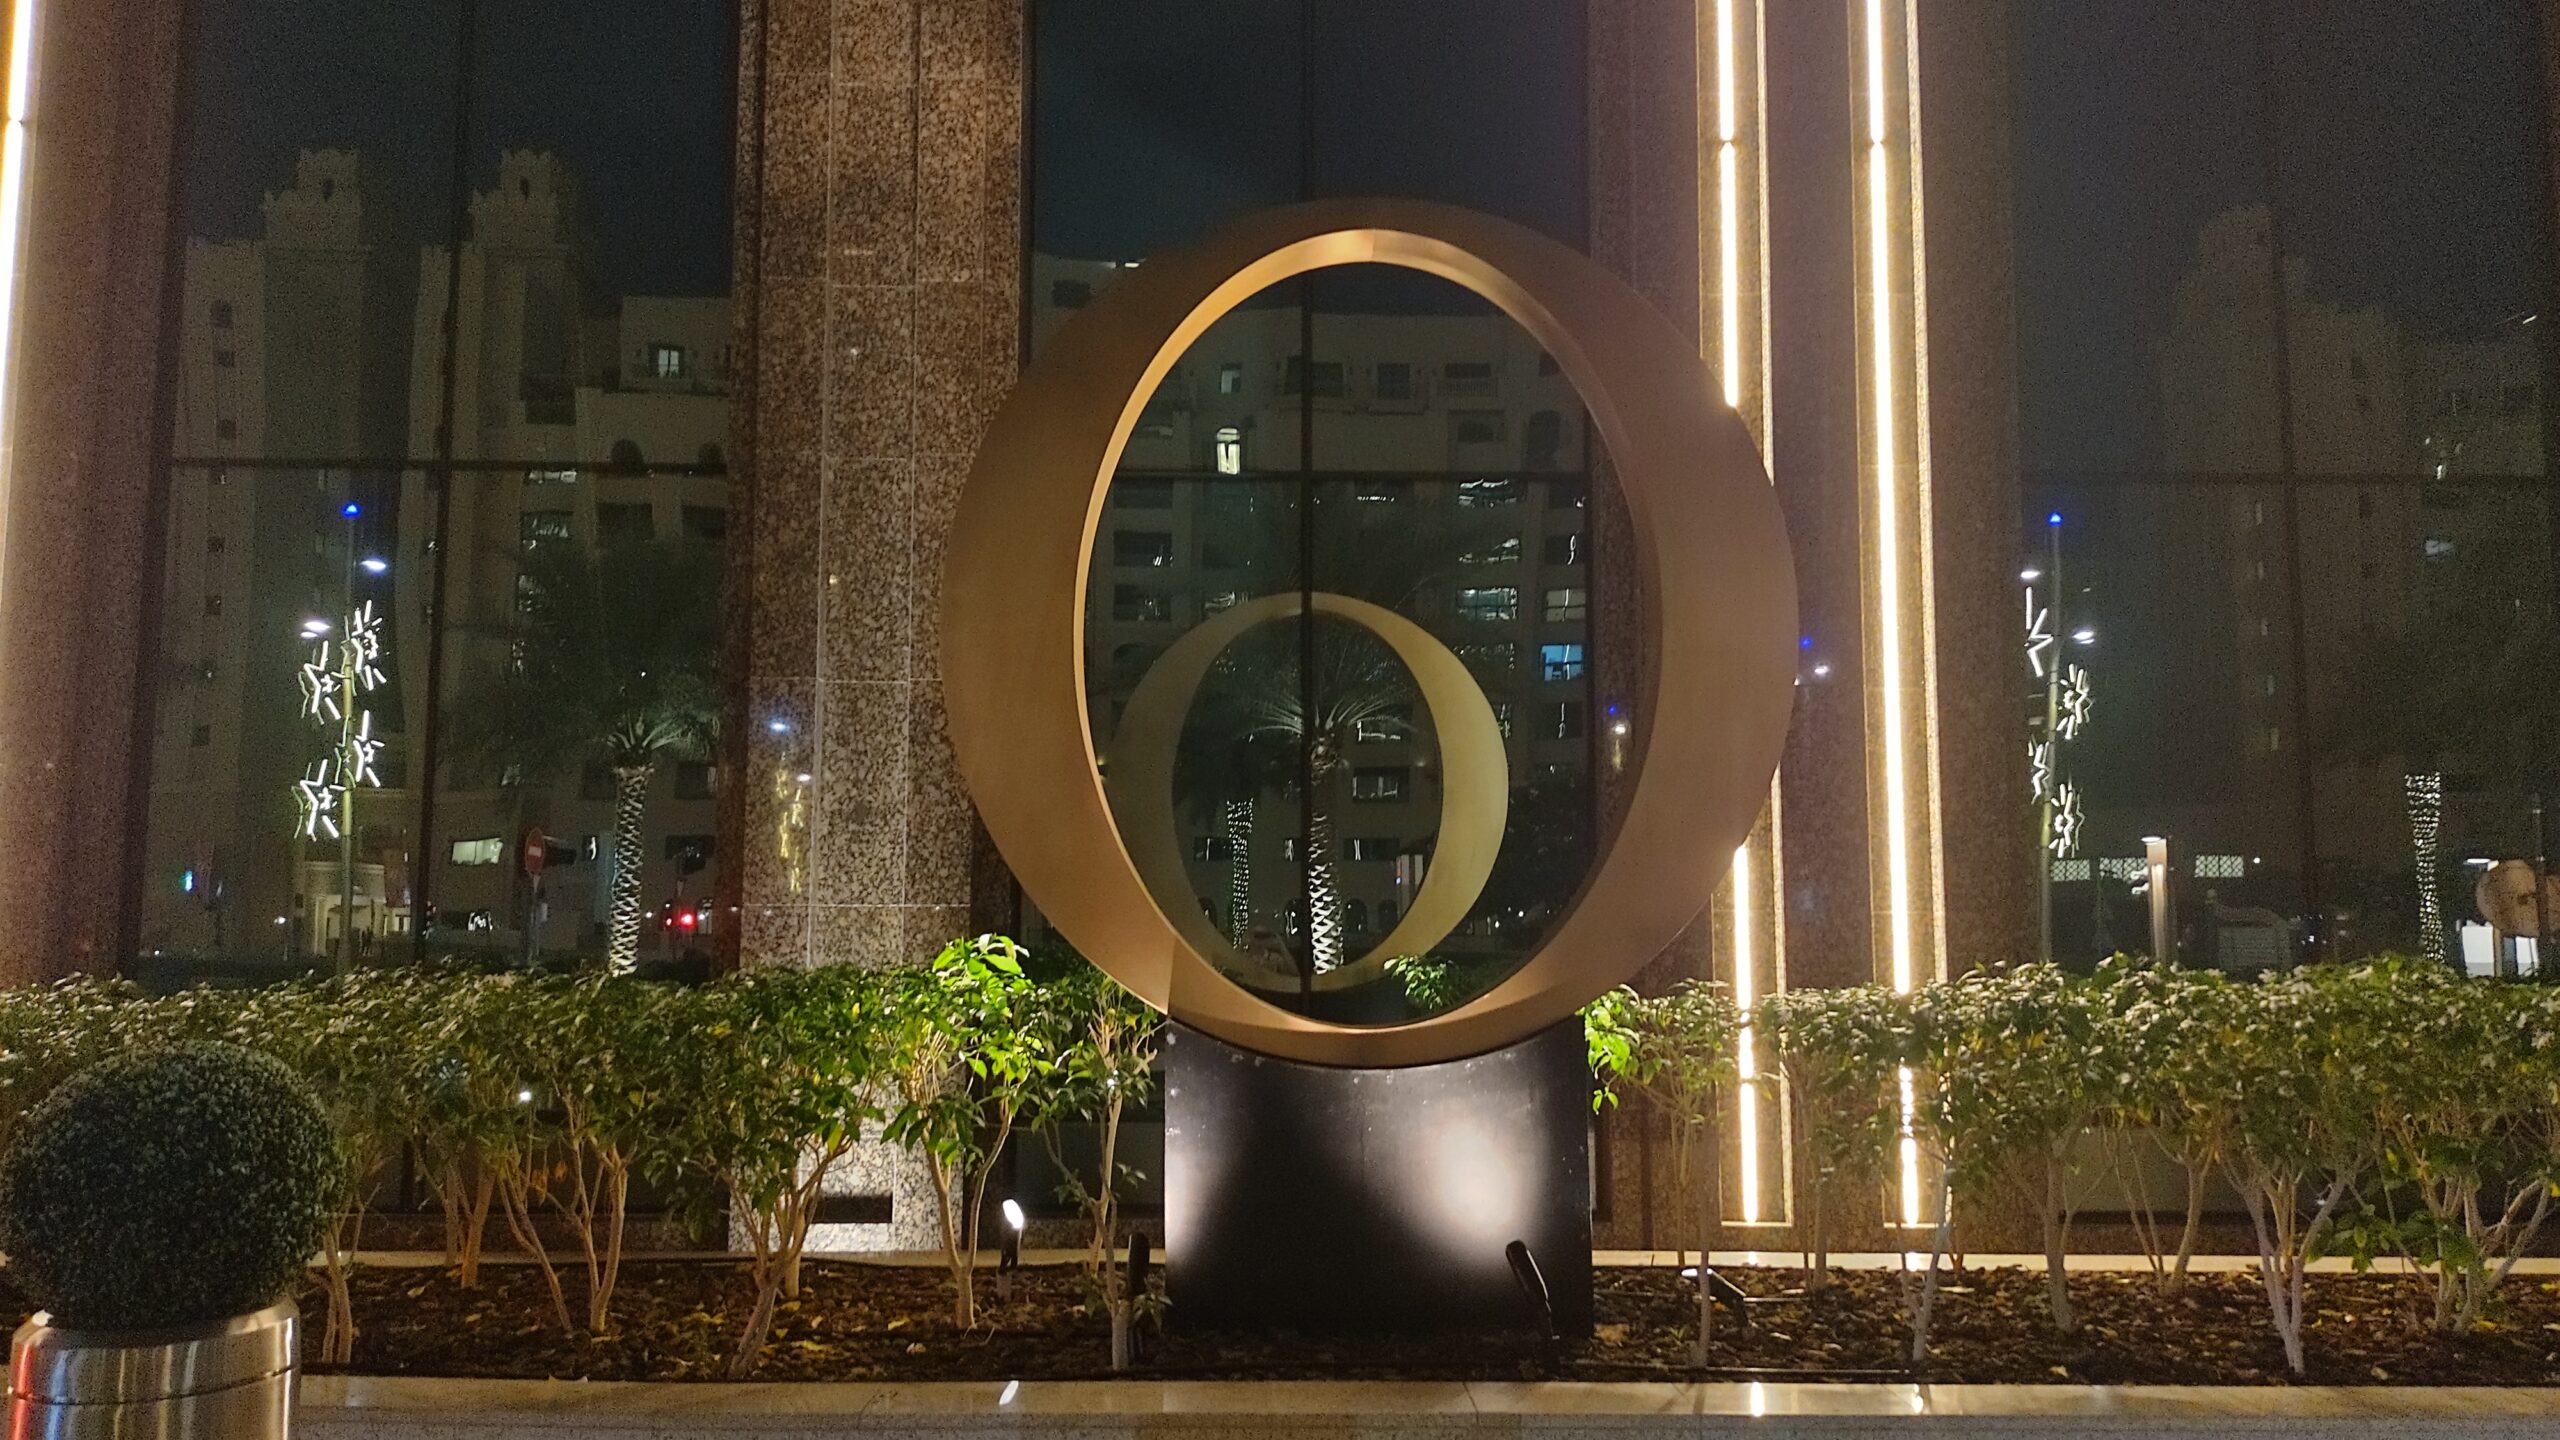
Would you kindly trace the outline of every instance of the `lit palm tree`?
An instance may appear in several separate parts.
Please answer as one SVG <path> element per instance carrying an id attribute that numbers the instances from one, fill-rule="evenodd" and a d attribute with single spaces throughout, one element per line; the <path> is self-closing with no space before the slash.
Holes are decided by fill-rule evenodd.
<path id="1" fill-rule="evenodd" d="M 1340 898 L 1335 878 L 1333 792 L 1346 766 L 1348 749 L 1364 726 L 1404 725 L 1416 699 L 1414 684 L 1385 644 L 1364 632 L 1336 623 L 1318 623 L 1307 647 L 1312 653 L 1312 683 L 1302 685 L 1298 635 L 1292 629 L 1267 636 L 1272 643 L 1237 667 L 1238 675 L 1251 678 L 1249 735 L 1265 741 L 1286 786 L 1306 785 L 1305 886 L 1309 951 L 1315 972 L 1330 971 L 1345 962 Z"/>
<path id="2" fill-rule="evenodd" d="M 460 748 L 494 764 L 520 785 L 598 763 L 612 776 L 614 807 L 607 960 L 616 973 L 634 969 L 639 958 L 644 827 L 655 772 L 663 761 L 710 757 L 718 711 L 717 671 L 722 641 L 721 562 L 716 546 L 630 540 L 591 550 L 561 541 L 531 546 L 521 555 L 510 659 L 463 721 Z"/>

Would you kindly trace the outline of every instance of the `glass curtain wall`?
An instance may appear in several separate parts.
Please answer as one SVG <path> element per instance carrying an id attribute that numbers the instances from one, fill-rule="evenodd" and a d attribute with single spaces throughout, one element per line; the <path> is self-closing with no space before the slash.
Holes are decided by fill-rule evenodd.
<path id="1" fill-rule="evenodd" d="M 1393 1023 L 1463 1001 L 1525 958 L 1588 866 L 1594 742 L 1584 424 L 1570 384 L 1514 323 L 1458 286 L 1363 265 L 1288 281 L 1241 307 L 1196 342 L 1141 416 L 1097 535 L 1087 629 L 1094 736 L 1126 832 L 1138 811 L 1174 804 L 1177 854 L 1147 868 L 1163 905 L 1201 916 L 1197 943 L 1234 979 L 1276 1004 L 1346 1023 Z M 1034 347 L 1150 254 L 1265 206 L 1344 195 L 1436 199 L 1506 216 L 1581 244 L 1585 183 L 1581 23 L 1576 7 L 1304 0 L 1221 7 L 1044 0 L 1035 7 L 1034 166 L 1029 320 Z M 1446 724 L 1386 636 L 1401 620 L 1465 666 L 1497 737 L 1509 825 L 1491 864 L 1448 867 L 1441 888 L 1480 887 L 1446 933 L 1415 906 L 1450 837 L 1442 827 L 1484 777 L 1449 774 Z M 1189 700 L 1172 758 L 1120 753 L 1121 720 L 1167 652 L 1198 631 L 1218 656 Z"/>
<path id="2" fill-rule="evenodd" d="M 1460 1002 L 1523 959 L 1588 867 L 1593 768 L 1606 725 L 1594 712 L 1587 442 L 1579 398 L 1522 330 L 1480 299 L 1440 280 L 1363 265 L 1278 285 L 1218 321 L 1185 354 L 1140 417 L 1098 527 L 1088 594 L 1086 664 L 1094 742 L 1125 831 L 1135 806 L 1173 807 L 1173 849 L 1149 874 L 1167 914 L 1200 917 L 1195 942 L 1234 979 L 1275 1004 L 1349 1024 L 1391 1023 Z M 1577 247 L 1585 241 L 1586 141 L 1581 7 L 1530 0 L 1267 0 L 1207 7 L 1178 0 L 1035 0 L 1026 326 L 1033 351 L 1146 258 L 1256 210 L 1310 199 L 1367 196 L 1440 200 L 1510 218 Z M 1507 826 L 1481 888 L 1438 943 L 1412 944 L 1415 903 L 1441 854 L 1447 795 L 1445 724 L 1382 633 L 1401 624 L 1464 664 L 1498 740 Z M 1129 707 L 1170 650 L 1187 642 L 1218 653 L 1178 720 L 1170 761 L 1149 761 L 1119 742 Z M 1095 1163 L 1072 1132 L 1055 1155 L 1026 1155 L 1022 1194 L 1049 1194 L 1046 1166 Z M 1157 1142 L 1152 1115 L 1132 1126 L 1142 1154 Z"/>
<path id="3" fill-rule="evenodd" d="M 2187 896 L 2178 943 L 2190 961 L 2239 969 L 2389 950 L 2430 954 L 2484 974 L 2534 970 L 2533 948 L 2469 923 L 2482 864 L 2538 855 L 2537 800 L 2560 801 L 2553 743 L 2553 526 L 2546 455 L 2552 262 L 2538 5 L 2529 0 L 2340 7 L 2301 0 L 2101 6 L 2034 0 L 2014 11 L 2016 225 L 2027 508 L 2020 529 L 2022 744 L 2032 747 L 2042 790 L 2028 822 L 2046 847 L 2051 949 L 2070 964 L 2149 945 L 2147 837 L 2165 840 Z"/>
<path id="4" fill-rule="evenodd" d="M 492 964 L 595 962 L 680 970 L 705 963 L 717 777 L 710 749 L 725 514 L 735 17 L 729 0 L 514 6 L 460 0 L 359 8 L 301 0 L 207 0 L 192 8 L 179 178 L 185 232 L 157 655 L 145 678 L 155 718 L 137 972 L 158 980 L 261 978 L 464 953 Z M 542 880 L 527 875 L 527 840 L 540 833 Z"/>

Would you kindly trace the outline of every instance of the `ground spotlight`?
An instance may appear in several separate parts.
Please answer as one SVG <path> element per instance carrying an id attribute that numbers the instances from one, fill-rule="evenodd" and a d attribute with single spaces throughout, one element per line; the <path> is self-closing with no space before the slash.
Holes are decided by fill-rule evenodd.
<path id="1" fill-rule="evenodd" d="M 1562 1339 L 1557 1323 L 1550 1290 L 1537 1262 L 1525 1241 L 1516 1239 L 1507 1244 L 1505 1255 L 1515 1279 L 1536 1312 L 1549 1340 L 1558 1341 Z"/>

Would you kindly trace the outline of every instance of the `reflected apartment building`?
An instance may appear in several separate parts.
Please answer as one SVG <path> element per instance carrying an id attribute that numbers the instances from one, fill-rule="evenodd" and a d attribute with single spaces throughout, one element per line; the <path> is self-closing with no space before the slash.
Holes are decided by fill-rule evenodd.
<path id="1" fill-rule="evenodd" d="M 501 157 L 495 187 L 474 196 L 462 253 L 400 241 L 368 200 L 358 155 L 306 150 L 288 187 L 268 194 L 257 239 L 190 239 L 185 266 L 143 933 L 144 949 L 180 953 L 326 951 L 340 934 L 336 848 L 300 837 L 292 786 L 326 741 L 299 711 L 300 622 L 370 598 L 387 618 L 388 683 L 372 697 L 384 787 L 357 795 L 353 924 L 362 944 L 410 930 L 422 864 L 431 864 L 438 923 L 498 945 L 521 945 L 525 897 L 515 862 L 517 836 L 539 825 L 582 857 L 552 881 L 542 947 L 593 950 L 610 876 L 611 799 L 591 775 L 518 778 L 476 761 L 448 735 L 434 837 L 417 836 L 430 624 L 444 626 L 446 719 L 460 715 L 510 659 L 519 557 L 538 544 L 595 546 L 622 537 L 722 539 L 726 523 L 725 444 L 730 341 L 726 298 L 623 297 L 601 292 L 589 277 L 574 179 L 553 155 L 518 151 Z M 713 779 L 708 766 L 677 766 L 655 787 L 643 891 L 653 906 L 709 893 Z M 429 460 L 439 454 L 448 276 L 460 280 L 453 373 L 453 486 L 444 545 L 450 613 L 433 615 L 428 581 L 439 550 Z"/>
<path id="2" fill-rule="evenodd" d="M 1593 709 L 1592 549 L 1584 414 L 1570 381 L 1510 319 L 1478 306 L 1437 307 L 1409 293 L 1320 299 L 1311 321 L 1286 294 L 1228 313 L 1189 348 L 1142 410 L 1098 526 L 1087 599 L 1087 672 L 1096 745 L 1106 756 L 1120 709 L 1153 660 L 1178 637 L 1228 606 L 1299 585 L 1301 539 L 1315 546 L 1318 583 L 1402 613 L 1450 647 L 1482 684 L 1506 739 L 1513 818 L 1496 878 L 1442 956 L 1519 953 L 1577 884 L 1588 853 L 1592 771 L 1621 739 Z M 1427 717 L 1404 711 L 1357 725 L 1326 796 L 1343 959 L 1358 957 L 1390 932 L 1428 870 L 1442 800 Z M 1237 788 L 1224 806 L 1184 805 L 1181 824 L 1194 900 L 1241 949 L 1302 946 L 1306 901 L 1298 806 L 1286 779 Z M 1031 282 L 1034 344 L 1115 278 L 1117 264 L 1036 256 Z"/>
<path id="3" fill-rule="evenodd" d="M 2324 300 L 2301 259 L 2285 263 L 2296 507 L 2301 535 L 2300 606 L 2293 603 L 2272 342 L 2268 212 L 2244 207 L 2211 221 L 2177 290 L 2171 328 L 2158 359 L 2166 471 L 2188 484 L 2134 487 L 2117 514 L 2137 553 L 2116 555 L 2100 614 L 2145 611 L 2157 622 L 2146 641 L 2158 746 L 2134 758 L 2152 773 L 2118 779 L 2121 791 L 2159 801 L 2107 817 L 2124 834 L 2093 834 L 2101 853 L 2132 852 L 2143 827 L 2168 827 L 2199 852 L 2226 851 L 2295 872 L 2301 765 L 2312 766 L 2317 840 L 2328 909 L 2369 911 L 2345 921 L 2366 945 L 2408 943 L 2413 846 L 2403 767 L 2440 764 L 2446 776 L 2444 856 L 2527 854 L 2521 777 L 2480 756 L 2384 754 L 2373 746 L 2413 697 L 2376 683 L 2369 656 L 2487 586 L 2534 605 L 2548 598 L 2548 548 L 2539 480 L 2544 465 L 2538 351 L 2528 316 L 2454 337 L 2422 335 L 2383 309 Z M 2293 652 L 2295 615 L 2302 622 L 2300 695 Z"/>

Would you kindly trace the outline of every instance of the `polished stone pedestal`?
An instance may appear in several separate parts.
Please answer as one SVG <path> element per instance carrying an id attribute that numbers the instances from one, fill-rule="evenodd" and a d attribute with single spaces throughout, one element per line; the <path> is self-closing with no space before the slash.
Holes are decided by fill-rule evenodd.
<path id="1" fill-rule="evenodd" d="M 1558 1327 L 1569 1336 L 1588 1332 L 1591 1314 L 1590 1079 L 1582 1027 L 1573 1020 L 1501 1051 L 1459 1061 L 1395 1070 L 1333 1069 L 1259 1057 L 1177 1024 L 1163 1047 L 1166 1095 L 1165 1232 L 1172 1325 L 1279 1327 L 1336 1332 L 1395 1329 L 1538 1330 L 1547 1322 L 1516 1280 L 1505 1251 L 1513 1241 L 1525 1242 L 1545 1278 Z"/>

